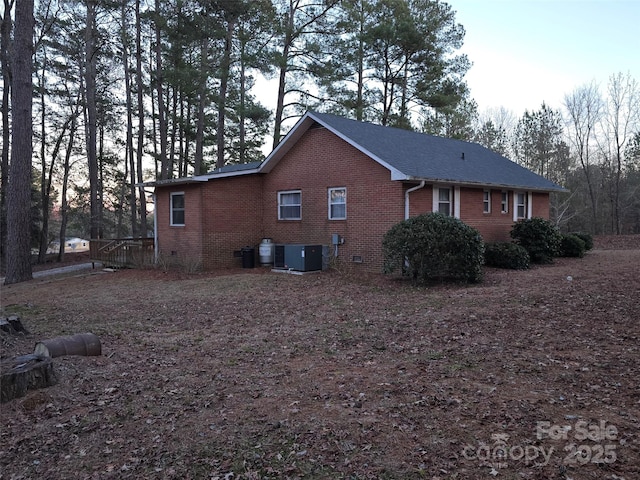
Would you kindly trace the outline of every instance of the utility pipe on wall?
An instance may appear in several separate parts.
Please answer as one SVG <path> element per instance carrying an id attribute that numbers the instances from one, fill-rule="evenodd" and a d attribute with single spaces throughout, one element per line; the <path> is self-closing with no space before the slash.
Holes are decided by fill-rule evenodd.
<path id="1" fill-rule="evenodd" d="M 409 218 L 409 194 L 414 191 L 415 191 L 424 187 L 426 182 L 424 180 L 420 182 L 420 184 L 414 187 L 407 189 L 405 193 L 405 220 Z"/>
<path id="2" fill-rule="evenodd" d="M 155 191 L 152 195 L 152 199 L 154 207 L 153 217 L 154 227 L 154 264 L 158 264 L 159 259 L 158 242 L 158 225 L 157 202 L 157 197 Z"/>

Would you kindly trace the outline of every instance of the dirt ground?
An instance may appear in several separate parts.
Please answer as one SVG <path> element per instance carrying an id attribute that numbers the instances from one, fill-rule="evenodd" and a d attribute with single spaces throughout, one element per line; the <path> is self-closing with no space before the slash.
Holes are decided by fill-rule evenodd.
<path id="1" fill-rule="evenodd" d="M 282 478 L 405 479 L 640 479 L 640 236 L 597 238 L 596 248 L 581 259 L 557 259 L 554 264 L 525 271 L 486 269 L 483 283 L 472 286 L 440 285 L 420 289 L 394 278 L 375 275 L 361 276 L 336 271 L 299 276 L 270 272 L 261 268 L 204 274 L 189 274 L 151 270 L 94 271 L 39 279 L 1 288 L 1 305 L 6 312 L 19 314 L 31 334 L 25 337 L 0 335 L 1 357 L 31 353 L 37 340 L 90 331 L 100 336 L 104 355 L 97 357 L 66 356 L 53 359 L 59 384 L 0 405 L 0 479 L 278 479 Z"/>

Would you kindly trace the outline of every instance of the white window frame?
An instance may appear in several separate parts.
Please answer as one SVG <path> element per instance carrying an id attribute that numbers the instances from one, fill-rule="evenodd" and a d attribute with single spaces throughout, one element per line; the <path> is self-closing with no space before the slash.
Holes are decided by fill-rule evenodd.
<path id="1" fill-rule="evenodd" d="M 531 192 L 514 192 L 513 197 L 514 210 L 513 215 L 513 220 L 516 221 L 524 219 L 528 219 L 532 217 L 532 201 L 533 201 Z M 519 216 L 519 210 L 521 206 L 524 211 L 524 216 Z M 524 204 L 518 202 L 521 195 L 524 200 Z"/>
<path id="2" fill-rule="evenodd" d="M 278 220 L 291 221 L 298 221 L 302 219 L 302 190 L 287 190 L 277 192 L 278 210 Z M 283 207 L 298 207 L 299 215 L 296 217 L 283 216 L 283 212 L 282 211 Z M 282 203 L 283 196 L 292 195 L 297 193 L 299 196 L 299 203 L 295 204 L 286 204 Z"/>
<path id="3" fill-rule="evenodd" d="M 506 214 L 509 212 L 509 204 L 508 199 L 509 195 L 508 191 L 501 191 L 501 213 Z"/>
<path id="4" fill-rule="evenodd" d="M 445 215 L 454 216 L 453 205 L 454 196 L 452 187 L 442 186 L 433 186 L 433 205 L 432 212 L 443 213 L 440 209 L 441 205 L 448 205 L 448 214 Z M 440 195 L 441 191 L 448 191 L 448 200 L 442 200 Z"/>
<path id="5" fill-rule="evenodd" d="M 170 195 L 170 226 L 184 226 L 186 221 L 185 202 L 185 192 L 172 192 Z M 179 211 L 183 212 L 182 213 L 182 223 L 179 223 L 174 220 L 174 213 Z M 182 198 L 182 207 L 175 208 L 174 204 L 174 199 L 179 196 L 183 197 Z"/>
<path id="6" fill-rule="evenodd" d="M 490 214 L 491 212 L 491 191 L 490 189 L 487 189 L 483 190 L 483 213 L 486 214 Z"/>
<path id="7" fill-rule="evenodd" d="M 328 216 L 329 220 L 346 220 L 347 216 L 347 191 L 346 187 L 332 187 L 328 189 Z M 344 206 L 344 213 L 342 216 L 334 215 L 333 208 L 331 207 L 340 206 L 342 205 Z M 342 195 L 338 194 L 343 191 Z"/>
<path id="8" fill-rule="evenodd" d="M 440 201 L 440 191 L 441 189 L 449 191 L 449 198 L 448 202 L 449 206 L 449 216 L 452 216 L 456 218 L 460 218 L 460 186 L 450 186 L 434 185 L 432 188 L 433 195 L 432 212 L 439 212 L 440 203 L 448 203 Z"/>

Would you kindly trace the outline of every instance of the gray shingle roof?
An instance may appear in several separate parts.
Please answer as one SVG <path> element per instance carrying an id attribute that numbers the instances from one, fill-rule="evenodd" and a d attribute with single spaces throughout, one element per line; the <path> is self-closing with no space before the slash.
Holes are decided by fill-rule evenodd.
<path id="1" fill-rule="evenodd" d="M 231 164 L 223 166 L 224 167 L 214 169 L 206 174 L 208 175 L 212 175 L 224 173 L 230 173 L 237 172 L 254 169 L 259 167 L 262 162 L 251 162 L 249 163 Z"/>
<path id="2" fill-rule="evenodd" d="M 494 152 L 478 144 L 435 136 L 353 120 L 325 113 L 307 112 L 263 162 L 254 162 L 247 164 L 228 165 L 204 175 L 140 184 L 144 186 L 156 186 L 203 182 L 216 178 L 256 173 L 268 173 L 307 130 L 317 123 L 324 127 L 390 170 L 392 180 L 425 180 L 429 182 L 504 187 L 527 190 L 546 191 L 566 191 L 562 187 Z"/>
<path id="3" fill-rule="evenodd" d="M 435 136 L 348 119 L 334 115 L 314 112 L 308 112 L 301 121 L 308 117 L 327 128 L 392 171 L 392 178 L 399 180 L 422 180 L 491 186 L 504 186 L 543 191 L 564 191 L 562 187 L 494 152 L 478 144 Z"/>

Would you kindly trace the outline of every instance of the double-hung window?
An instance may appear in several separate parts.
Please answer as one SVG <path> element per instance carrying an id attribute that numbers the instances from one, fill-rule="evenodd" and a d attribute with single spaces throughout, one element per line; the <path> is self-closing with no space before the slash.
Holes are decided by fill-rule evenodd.
<path id="1" fill-rule="evenodd" d="M 284 191 L 278 192 L 278 220 L 301 220 L 301 206 L 302 208 L 301 190 L 291 190 L 289 191 Z"/>
<path id="2" fill-rule="evenodd" d="M 446 215 L 452 215 L 452 201 L 451 188 L 438 188 L 438 201 L 437 205 L 439 213 Z"/>
<path id="3" fill-rule="evenodd" d="M 491 213 L 491 191 L 489 190 L 484 190 L 483 193 L 483 213 Z"/>
<path id="4" fill-rule="evenodd" d="M 527 218 L 528 206 L 528 196 L 526 192 L 515 192 L 515 199 L 516 219 L 523 219 Z"/>
<path id="5" fill-rule="evenodd" d="M 338 188 L 329 188 L 328 193 L 328 214 L 330 220 L 346 220 L 346 188 L 342 187 Z"/>
<path id="6" fill-rule="evenodd" d="M 506 191 L 502 191 L 501 194 L 501 213 L 505 214 L 509 212 L 508 201 L 508 192 Z"/>
<path id="7" fill-rule="evenodd" d="M 170 194 L 170 226 L 185 226 L 185 197 L 184 192 L 175 192 Z"/>

